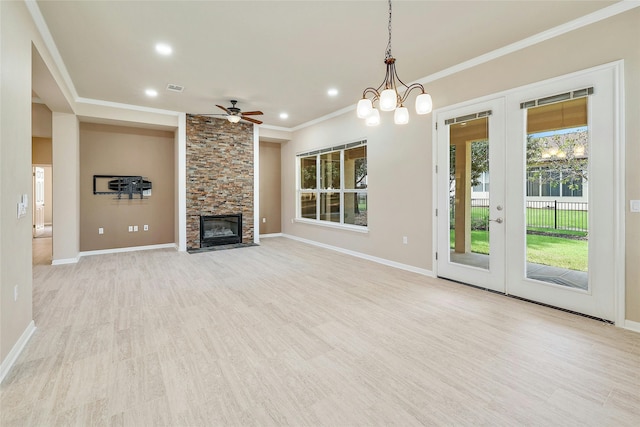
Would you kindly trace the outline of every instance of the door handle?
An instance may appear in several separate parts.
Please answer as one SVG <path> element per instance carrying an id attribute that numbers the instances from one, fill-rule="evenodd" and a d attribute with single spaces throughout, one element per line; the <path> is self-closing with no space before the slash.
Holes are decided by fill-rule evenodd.
<path id="1" fill-rule="evenodd" d="M 503 221 L 504 221 L 502 217 L 499 217 L 495 219 L 489 219 L 489 221 L 491 221 L 495 222 L 499 224 L 503 223 Z"/>

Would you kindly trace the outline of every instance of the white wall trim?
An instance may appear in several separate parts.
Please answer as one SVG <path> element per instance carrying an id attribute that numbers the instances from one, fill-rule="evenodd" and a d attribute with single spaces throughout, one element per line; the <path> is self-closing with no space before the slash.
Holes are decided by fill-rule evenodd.
<path id="1" fill-rule="evenodd" d="M 282 237 L 284 236 L 283 233 L 272 233 L 268 234 L 260 234 L 260 238 L 269 238 L 278 237 Z"/>
<path id="2" fill-rule="evenodd" d="M 430 277 L 436 277 L 432 271 L 405 264 L 393 261 L 346 249 L 310 240 L 287 234 L 281 236 L 287 238 L 311 245 L 320 247 L 360 258 L 381 264 Z"/>
<path id="3" fill-rule="evenodd" d="M 150 245 L 129 247 L 121 248 L 117 248 L 100 250 L 86 251 L 80 252 L 79 257 L 108 254 L 139 251 L 152 250 L 159 249 L 172 248 L 177 250 L 179 246 L 174 243 L 169 243 L 165 244 Z"/>
<path id="4" fill-rule="evenodd" d="M 28 325 L 25 330 L 17 341 L 12 348 L 0 365 L 0 384 L 3 381 L 13 366 L 20 355 L 36 329 L 33 319 Z"/>
<path id="5" fill-rule="evenodd" d="M 640 322 L 630 321 L 632 320 L 626 320 L 622 326 L 625 329 L 635 332 L 640 333 Z"/>
<path id="6" fill-rule="evenodd" d="M 187 220 L 186 218 L 187 214 L 186 203 L 186 146 L 187 142 L 186 129 L 186 113 L 180 113 L 178 120 L 178 151 L 177 149 L 178 157 L 178 176 L 176 177 L 178 181 L 178 219 L 178 250 L 183 252 L 187 250 L 186 237 Z"/>
<path id="7" fill-rule="evenodd" d="M 100 106 L 113 108 L 117 109 L 151 113 L 158 114 L 173 116 L 178 116 L 183 113 L 177 111 L 154 108 L 129 104 L 94 99 L 78 97 L 74 100 L 80 104 L 84 104 Z"/>
<path id="8" fill-rule="evenodd" d="M 254 151 L 253 155 L 254 171 L 253 169 L 254 176 L 253 199 L 253 210 L 254 218 L 253 216 L 254 234 L 254 243 L 258 244 L 260 240 L 260 199 L 259 195 L 260 191 L 260 158 L 259 153 L 260 149 L 259 134 L 259 126 L 255 123 L 253 126 L 253 145 Z"/>
<path id="9" fill-rule="evenodd" d="M 75 101 L 78 97 L 78 94 L 58 49 L 39 8 L 36 0 L 25 0 L 25 4 L 48 50 L 64 81 L 64 82 Z"/>
<path id="10" fill-rule="evenodd" d="M 290 133 L 292 132 L 292 128 L 285 127 L 272 125 L 264 124 L 260 125 L 260 127 L 261 128 L 262 128 L 270 130 L 286 132 Z"/>
<path id="11" fill-rule="evenodd" d="M 81 256 L 77 256 L 73 258 L 59 259 L 53 259 L 51 265 L 57 265 L 74 264 L 78 262 L 80 257 Z"/>
<path id="12" fill-rule="evenodd" d="M 626 308 L 626 274 L 625 270 L 626 258 L 625 233 L 626 193 L 625 178 L 626 174 L 625 167 L 625 150 L 626 144 L 625 137 L 626 133 L 624 77 L 624 59 L 614 63 L 615 94 L 617 102 L 615 106 L 615 130 L 616 134 L 614 138 L 614 168 L 617 172 L 614 176 L 615 187 L 614 200 L 614 215 L 617 222 L 615 232 L 615 244 L 614 289 L 615 295 L 616 315 L 615 322 L 616 326 L 625 326 Z"/>

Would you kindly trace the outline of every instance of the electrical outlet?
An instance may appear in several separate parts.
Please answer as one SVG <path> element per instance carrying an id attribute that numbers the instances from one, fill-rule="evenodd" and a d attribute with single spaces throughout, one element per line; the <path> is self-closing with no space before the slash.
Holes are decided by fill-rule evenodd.
<path id="1" fill-rule="evenodd" d="M 104 230 L 101 226 L 98 230 L 98 234 L 100 235 L 104 234 Z"/>
<path id="2" fill-rule="evenodd" d="M 133 226 L 128 226 L 128 232 L 133 232 Z"/>
<path id="3" fill-rule="evenodd" d="M 16 284 L 14 287 L 14 302 L 17 301 L 18 297 L 18 287 Z"/>
<path id="4" fill-rule="evenodd" d="M 408 244 L 408 238 L 407 236 L 403 236 L 403 244 Z"/>
<path id="5" fill-rule="evenodd" d="M 148 231 L 149 229 L 149 225 L 145 224 L 143 227 L 144 232 L 145 231 Z"/>
<path id="6" fill-rule="evenodd" d="M 266 219 L 264 216 L 262 219 L 262 223 L 266 223 Z"/>
<path id="7" fill-rule="evenodd" d="M 133 225 L 133 230 L 134 232 L 138 232 L 138 227 L 136 224 L 134 227 Z"/>

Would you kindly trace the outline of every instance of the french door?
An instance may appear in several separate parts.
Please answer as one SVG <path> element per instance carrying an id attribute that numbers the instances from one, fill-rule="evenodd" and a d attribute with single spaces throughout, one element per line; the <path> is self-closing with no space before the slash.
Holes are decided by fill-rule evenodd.
<path id="1" fill-rule="evenodd" d="M 504 99 L 496 99 L 444 112 L 437 114 L 438 144 L 438 209 L 437 213 L 438 223 L 438 275 L 444 277 L 505 293 L 505 220 L 504 216 L 505 190 L 505 154 Z M 473 191 L 482 184 L 481 191 Z"/>
<path id="2" fill-rule="evenodd" d="M 437 111 L 437 275 L 443 277 L 608 320 L 616 319 L 616 255 L 620 255 L 616 239 L 618 227 L 617 176 L 617 67 L 604 66 L 595 69 L 514 90 L 496 98 Z"/>

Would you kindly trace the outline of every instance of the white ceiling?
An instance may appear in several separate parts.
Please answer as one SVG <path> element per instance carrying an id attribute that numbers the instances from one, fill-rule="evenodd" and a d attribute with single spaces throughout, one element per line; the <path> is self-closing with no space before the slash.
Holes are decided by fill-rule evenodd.
<path id="1" fill-rule="evenodd" d="M 387 1 L 57 1 L 41 0 L 37 3 L 49 28 L 79 97 L 191 113 L 218 113 L 215 104 L 229 105 L 229 99 L 237 99 L 243 111 L 262 109 L 265 124 L 290 128 L 355 104 L 366 86 L 378 86 L 384 76 L 384 57 L 387 41 Z M 393 52 L 400 78 L 408 83 L 549 29 L 615 3 L 611 1 L 397 1 L 393 3 Z M 170 57 L 159 56 L 153 48 L 157 42 L 168 42 L 174 49 Z M 164 90 L 168 83 L 186 86 L 182 94 Z M 148 87 L 159 91 L 158 98 L 148 98 L 144 93 Z M 341 93 L 332 99 L 325 92 L 334 86 Z M 279 118 L 281 111 L 290 114 L 286 121 Z"/>

